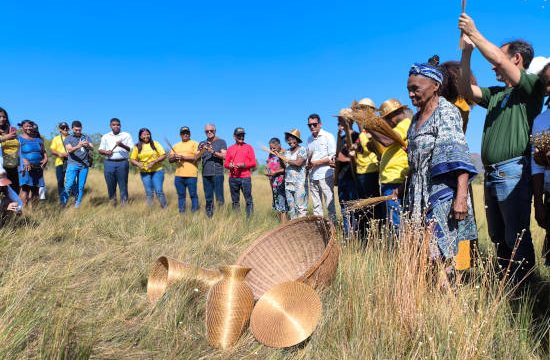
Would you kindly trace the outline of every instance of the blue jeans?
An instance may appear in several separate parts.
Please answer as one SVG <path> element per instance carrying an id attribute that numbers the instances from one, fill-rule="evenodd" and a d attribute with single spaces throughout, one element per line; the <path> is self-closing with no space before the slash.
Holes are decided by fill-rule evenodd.
<path id="1" fill-rule="evenodd" d="M 147 201 L 147 206 L 152 206 L 154 194 L 156 194 L 162 208 L 165 208 L 167 205 L 167 201 L 163 191 L 164 173 L 163 169 L 158 171 L 149 173 L 145 172 L 140 172 L 141 177 L 144 187 L 146 195 Z"/>
<path id="2" fill-rule="evenodd" d="M 61 203 L 64 207 L 66 205 L 70 196 L 75 190 L 71 191 L 74 187 L 76 182 L 78 184 L 77 187 L 75 205 L 79 206 L 82 200 L 85 186 L 89 169 L 88 167 L 80 164 L 68 164 L 66 169 L 65 178 L 65 183 L 63 192 L 61 198 Z"/>
<path id="3" fill-rule="evenodd" d="M 349 236 L 349 232 L 356 230 L 357 224 L 354 215 L 347 212 L 346 207 L 344 203 L 348 201 L 354 200 L 358 198 L 358 194 L 357 190 L 356 185 L 351 176 L 351 174 L 347 174 L 338 180 L 338 197 L 341 209 L 342 218 L 342 222 L 343 232 L 345 237 Z"/>
<path id="4" fill-rule="evenodd" d="M 240 209 L 240 191 L 242 190 L 245 199 L 246 205 L 246 211 L 247 217 L 251 216 L 253 212 L 253 204 L 252 191 L 251 178 L 233 178 L 229 177 L 229 185 L 232 201 L 232 207 L 236 210 Z"/>
<path id="5" fill-rule="evenodd" d="M 401 203 L 401 199 L 395 200 L 388 200 L 386 203 L 386 215 L 394 227 L 399 227 L 400 223 Z M 392 194 L 394 190 L 398 188 L 402 184 L 381 184 L 380 188 L 382 196 L 387 196 Z"/>
<path id="6" fill-rule="evenodd" d="M 224 175 L 216 175 L 214 176 L 203 176 L 203 186 L 205 197 L 205 205 L 207 216 L 211 217 L 213 214 L 213 207 L 214 196 L 215 196 L 218 206 L 222 206 L 224 203 L 224 190 L 223 192 Z"/>
<path id="7" fill-rule="evenodd" d="M 535 264 L 535 255 L 530 230 L 531 200 L 532 191 L 530 185 L 530 163 L 528 157 L 519 157 L 485 167 L 485 205 L 489 236 L 495 245 L 499 263 L 505 271 L 512 260 L 510 269 L 511 273 L 517 272 L 515 278 L 521 280 Z M 523 232 L 523 236 L 516 249 L 513 260 L 512 255 L 518 234 Z"/>
<path id="8" fill-rule="evenodd" d="M 61 202 L 62 196 L 65 186 L 65 179 L 66 169 L 63 165 L 59 165 L 55 167 L 56 171 L 56 175 L 57 183 L 58 194 L 60 202 Z M 70 192 L 70 195 L 76 196 L 78 192 L 78 178 L 77 178 L 75 183 L 72 188 Z"/>
<path id="9" fill-rule="evenodd" d="M 116 195 L 117 183 L 119 188 L 120 194 L 120 203 L 126 203 L 128 199 L 128 182 L 129 164 L 127 160 L 117 161 L 113 161 L 106 159 L 104 162 L 104 175 L 107 186 L 109 200 L 116 200 Z"/>
<path id="10" fill-rule="evenodd" d="M 189 195 L 191 199 L 191 211 L 194 212 L 199 209 L 199 204 L 197 192 L 197 177 L 185 177 L 175 176 L 174 182 L 178 197 L 178 204 L 179 212 L 181 213 L 185 212 L 186 204 L 186 189 L 188 189 Z"/>

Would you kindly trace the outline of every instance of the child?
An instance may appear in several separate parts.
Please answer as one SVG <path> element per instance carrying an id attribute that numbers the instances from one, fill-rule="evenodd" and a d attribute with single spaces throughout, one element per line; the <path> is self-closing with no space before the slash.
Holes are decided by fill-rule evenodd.
<path id="1" fill-rule="evenodd" d="M 287 221 L 287 206 L 285 194 L 285 185 L 284 181 L 285 167 L 284 163 L 278 156 L 281 152 L 281 144 L 279 138 L 273 138 L 269 141 L 270 153 L 266 163 L 265 175 L 269 178 L 272 190 L 273 198 L 272 208 L 278 213 L 279 222 L 283 223 Z"/>

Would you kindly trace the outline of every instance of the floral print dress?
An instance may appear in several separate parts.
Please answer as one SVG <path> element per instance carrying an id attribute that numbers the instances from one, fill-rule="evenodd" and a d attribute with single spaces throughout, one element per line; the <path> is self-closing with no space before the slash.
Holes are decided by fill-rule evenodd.
<path id="1" fill-rule="evenodd" d="M 285 169 L 285 189 L 288 206 L 288 212 L 290 219 L 293 219 L 306 216 L 307 214 L 308 191 L 307 190 L 305 161 L 302 166 L 288 165 Z M 284 155 L 287 160 L 297 160 L 298 158 L 307 159 L 307 152 L 305 148 L 301 146 L 297 146 L 294 150 L 287 150 Z"/>
<path id="2" fill-rule="evenodd" d="M 273 199 L 272 206 L 273 210 L 280 212 L 287 212 L 287 207 L 285 191 L 284 173 L 269 177 L 272 190 Z M 284 165 L 280 159 L 276 155 L 270 154 L 267 160 L 267 164 L 266 165 L 270 172 L 272 173 L 279 170 L 284 169 Z"/>

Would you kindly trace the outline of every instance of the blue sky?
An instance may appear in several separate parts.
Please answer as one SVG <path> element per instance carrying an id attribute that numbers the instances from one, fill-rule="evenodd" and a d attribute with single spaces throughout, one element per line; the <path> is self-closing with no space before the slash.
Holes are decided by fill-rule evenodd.
<path id="1" fill-rule="evenodd" d="M 291 2 L 257 1 L 209 2 L 165 1 L 98 1 L 4 2 L 1 6 L 0 37 L 3 49 L 0 59 L 1 83 L 0 106 L 7 108 L 13 123 L 28 118 L 38 122 L 43 133 L 50 134 L 59 121 L 82 120 L 86 133 L 107 132 L 110 117 L 120 117 L 124 128 L 136 138 L 139 127 L 150 127 L 154 138 L 177 141 L 179 126 L 190 125 L 193 139 L 203 139 L 203 124 L 215 121 L 220 136 L 232 143 L 232 130 L 238 125 L 246 128 L 248 142 L 256 146 L 296 126 L 307 137 L 307 115 L 315 111 L 321 115 L 326 129 L 336 132 L 333 115 L 356 99 L 369 96 L 379 103 L 393 96 L 408 104 L 406 81 L 408 69 L 413 62 L 425 61 L 436 52 L 443 61 L 459 58 L 457 21 L 460 11 L 460 0 L 382 2 L 360 1 L 338 2 L 311 1 Z M 519 37 L 533 42 L 537 55 L 550 56 L 550 5 L 547 0 L 469 0 L 467 9 L 484 35 L 496 44 Z M 482 108 L 473 111 L 467 136 L 473 152 L 479 152 L 484 112 Z M 476 53 L 472 67 L 481 85 L 495 85 L 494 75 L 487 63 Z"/>

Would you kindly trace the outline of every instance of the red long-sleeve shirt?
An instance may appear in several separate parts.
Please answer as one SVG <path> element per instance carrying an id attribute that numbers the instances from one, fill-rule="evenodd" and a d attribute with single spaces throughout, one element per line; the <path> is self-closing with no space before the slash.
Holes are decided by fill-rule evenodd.
<path id="1" fill-rule="evenodd" d="M 251 173 L 250 169 L 256 167 L 256 161 L 255 154 L 253 149 L 249 144 L 244 143 L 242 144 L 235 144 L 230 146 L 227 150 L 225 159 L 224 163 L 224 167 L 230 170 L 230 177 L 235 178 L 244 178 L 251 177 Z M 236 164 L 240 164 L 244 163 L 245 167 L 243 168 L 231 168 L 230 165 L 231 163 Z"/>

